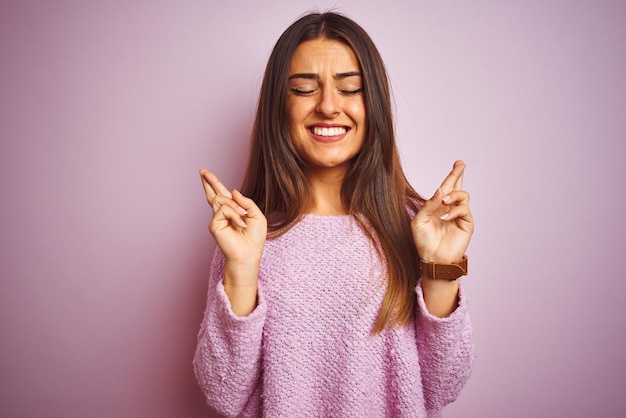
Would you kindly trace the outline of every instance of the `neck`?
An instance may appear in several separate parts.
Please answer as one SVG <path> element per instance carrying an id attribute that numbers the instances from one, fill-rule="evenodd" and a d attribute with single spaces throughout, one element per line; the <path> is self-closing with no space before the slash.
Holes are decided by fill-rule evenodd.
<path id="1" fill-rule="evenodd" d="M 334 169 L 312 170 L 306 173 L 311 189 L 310 203 L 307 212 L 312 214 L 321 215 L 343 215 L 348 213 L 347 209 L 345 208 L 341 199 L 341 188 L 346 171 L 343 167 Z"/>

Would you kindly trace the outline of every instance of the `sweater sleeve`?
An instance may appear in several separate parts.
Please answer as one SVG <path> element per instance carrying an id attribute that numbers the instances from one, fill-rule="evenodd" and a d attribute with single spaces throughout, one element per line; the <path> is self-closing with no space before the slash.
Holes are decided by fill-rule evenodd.
<path id="1" fill-rule="evenodd" d="M 261 405 L 252 405 L 257 397 L 255 393 L 261 387 L 262 336 L 266 315 L 266 303 L 259 288 L 258 293 L 258 306 L 247 317 L 238 317 L 232 311 L 230 302 L 224 290 L 223 281 L 224 257 L 218 247 L 212 263 L 208 292 L 207 305 L 198 336 L 198 341 L 193 363 L 195 375 L 209 405 L 222 414 L 228 416 L 238 416 L 245 410 L 247 413 L 258 409 Z"/>
<path id="2" fill-rule="evenodd" d="M 418 311 L 416 321 L 416 337 L 426 406 L 429 412 L 429 416 L 438 416 L 442 408 L 456 399 L 465 383 L 469 379 L 474 358 L 474 349 L 472 337 L 472 327 L 466 308 L 466 300 L 462 284 L 459 290 L 459 304 L 456 310 L 449 316 L 445 318 L 438 318 L 427 312 L 420 280 L 416 288 L 418 304 Z"/>

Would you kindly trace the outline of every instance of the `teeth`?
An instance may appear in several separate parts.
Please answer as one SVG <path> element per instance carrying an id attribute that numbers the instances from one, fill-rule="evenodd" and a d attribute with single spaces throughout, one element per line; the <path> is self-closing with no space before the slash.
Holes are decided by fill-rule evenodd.
<path id="1" fill-rule="evenodd" d="M 334 127 L 330 128 L 324 127 L 325 128 L 319 127 L 313 127 L 312 131 L 316 135 L 320 136 L 331 137 L 341 135 L 346 133 L 348 129 L 341 127 Z"/>

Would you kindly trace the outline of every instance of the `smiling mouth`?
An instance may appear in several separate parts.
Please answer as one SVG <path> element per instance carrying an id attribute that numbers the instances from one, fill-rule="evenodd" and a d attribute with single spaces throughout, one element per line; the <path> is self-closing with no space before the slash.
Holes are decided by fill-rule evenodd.
<path id="1" fill-rule="evenodd" d="M 310 128 L 310 131 L 315 135 L 322 137 L 334 137 L 346 134 L 348 132 L 348 128 L 344 127 L 319 127 L 315 126 Z"/>

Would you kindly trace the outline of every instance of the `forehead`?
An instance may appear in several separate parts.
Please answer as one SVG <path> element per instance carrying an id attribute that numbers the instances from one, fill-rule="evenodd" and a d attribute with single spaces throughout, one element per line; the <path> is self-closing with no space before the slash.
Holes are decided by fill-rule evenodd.
<path id="1" fill-rule="evenodd" d="M 316 39 L 301 43 L 296 49 L 291 61 L 290 70 L 290 74 L 303 72 L 319 74 L 325 71 L 330 71 L 331 74 L 360 70 L 358 60 L 353 50 L 345 44 L 334 40 L 322 39 Z"/>

